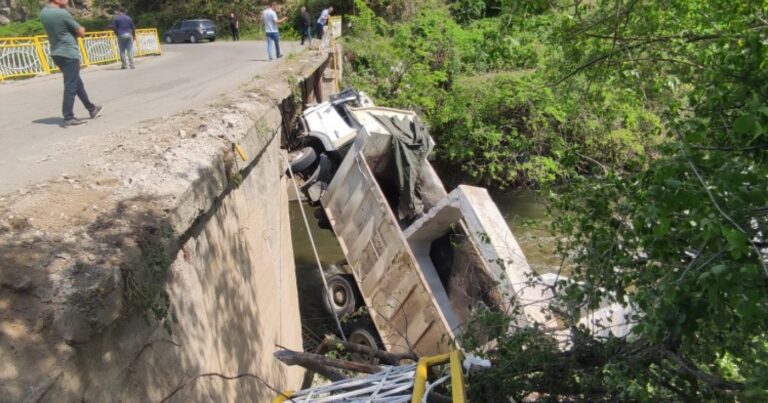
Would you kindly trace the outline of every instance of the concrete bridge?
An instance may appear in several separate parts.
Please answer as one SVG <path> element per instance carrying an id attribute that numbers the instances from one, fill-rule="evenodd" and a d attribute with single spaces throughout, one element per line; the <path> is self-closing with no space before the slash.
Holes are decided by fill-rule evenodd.
<path id="1" fill-rule="evenodd" d="M 279 149 L 284 112 L 298 89 L 309 99 L 330 82 L 322 76 L 330 62 L 327 54 L 299 50 L 298 44 L 283 44 L 291 53 L 278 62 L 266 63 L 264 43 L 242 42 L 167 46 L 162 56 L 140 60 L 136 70 L 120 71 L 111 66 L 89 69 L 82 74 L 90 96 L 106 108 L 103 116 L 80 127 L 60 128 L 61 79 L 57 75 L 0 85 L 0 402 L 131 402 L 166 401 L 266 401 L 275 394 L 271 389 L 298 389 L 302 372 L 281 365 L 270 357 L 278 344 L 299 351 L 302 345 L 283 161 Z M 221 375 L 197 378 L 206 372 Z"/>

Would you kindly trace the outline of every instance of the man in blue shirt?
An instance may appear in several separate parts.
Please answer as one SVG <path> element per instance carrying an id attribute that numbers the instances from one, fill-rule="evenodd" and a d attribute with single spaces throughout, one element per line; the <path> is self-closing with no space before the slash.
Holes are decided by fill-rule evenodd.
<path id="1" fill-rule="evenodd" d="M 267 51 L 269 60 L 273 60 L 272 53 L 272 42 L 274 42 L 276 49 L 276 58 L 280 58 L 283 56 L 280 51 L 279 40 L 279 34 L 278 25 L 287 19 L 287 16 L 279 20 L 275 10 L 276 2 L 272 1 L 266 10 L 262 14 L 265 27 L 265 31 L 267 40 Z"/>
<path id="2" fill-rule="evenodd" d="M 135 30 L 135 26 L 131 18 L 123 12 L 121 11 L 114 16 L 112 23 L 112 28 L 116 36 L 117 36 L 120 58 L 122 65 L 122 69 L 127 69 L 129 64 L 131 69 L 135 69 L 134 56 L 134 42 L 136 38 Z M 128 64 L 125 60 L 128 59 Z"/>
<path id="3" fill-rule="evenodd" d="M 64 83 L 64 90 L 62 111 L 63 113 L 65 126 L 75 126 L 84 124 L 87 122 L 76 118 L 73 111 L 75 95 L 79 98 L 89 112 L 91 118 L 97 118 L 103 110 L 102 106 L 95 105 L 89 99 L 79 73 L 81 61 L 80 56 L 80 51 L 77 41 L 77 37 L 84 37 L 85 29 L 77 23 L 69 13 L 65 10 L 68 0 L 49 0 L 48 5 L 40 12 L 40 19 L 48 35 L 52 59 L 62 72 Z"/>

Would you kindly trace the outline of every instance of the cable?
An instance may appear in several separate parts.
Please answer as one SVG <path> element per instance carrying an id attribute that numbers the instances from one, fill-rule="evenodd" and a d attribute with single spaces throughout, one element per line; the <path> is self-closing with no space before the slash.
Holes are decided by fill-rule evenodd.
<path id="1" fill-rule="evenodd" d="M 326 293 L 326 298 L 330 299 L 332 295 L 325 276 L 314 239 L 307 219 L 302 201 L 302 197 L 289 161 L 283 153 L 280 153 L 284 160 L 286 161 L 293 185 L 297 197 L 301 212 L 314 254 L 316 261 Z M 346 337 L 344 333 L 339 319 L 334 309 L 332 309 L 334 318 L 342 340 L 347 341 Z M 331 302 L 328 306 L 334 306 Z"/>

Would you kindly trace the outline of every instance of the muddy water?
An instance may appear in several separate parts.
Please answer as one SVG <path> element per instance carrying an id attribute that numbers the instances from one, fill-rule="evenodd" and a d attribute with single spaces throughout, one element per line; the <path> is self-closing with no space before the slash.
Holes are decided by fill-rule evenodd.
<path id="1" fill-rule="evenodd" d="M 561 261 L 555 252 L 556 238 L 548 230 L 549 224 L 544 204 L 536 196 L 533 191 L 514 191 L 492 192 L 492 196 L 534 270 L 540 273 L 556 271 Z M 291 224 L 296 270 L 300 299 L 300 308 L 305 331 L 306 348 L 311 348 L 314 343 L 312 339 L 319 340 L 324 333 L 334 332 L 335 325 L 332 319 L 323 308 L 321 296 L 322 284 L 305 225 L 303 221 L 298 203 L 292 202 L 290 206 Z M 305 209 L 312 233 L 315 240 L 322 265 L 327 267 L 345 258 L 332 232 L 318 228 L 313 213 L 314 208 L 304 204 Z"/>
<path id="2" fill-rule="evenodd" d="M 509 190 L 492 192 L 491 195 L 524 253 L 531 267 L 538 273 L 556 272 L 560 266 L 561 259 L 556 250 L 557 244 L 557 239 L 550 230 L 551 220 L 547 215 L 546 208 L 542 201 L 538 199 L 534 191 L 526 190 Z"/>

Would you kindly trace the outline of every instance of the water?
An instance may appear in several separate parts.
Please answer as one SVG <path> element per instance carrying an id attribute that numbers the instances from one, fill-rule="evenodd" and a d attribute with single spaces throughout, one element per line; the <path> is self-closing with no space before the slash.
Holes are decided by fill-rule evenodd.
<path id="1" fill-rule="evenodd" d="M 560 264 L 560 259 L 556 253 L 557 238 L 549 231 L 550 220 L 547 216 L 545 206 L 536 196 L 535 192 L 526 190 L 506 190 L 492 193 L 492 196 L 526 256 L 529 264 L 537 273 L 556 272 Z M 335 333 L 336 326 L 331 316 L 323 309 L 322 296 L 322 282 L 304 222 L 302 218 L 299 203 L 291 201 L 290 208 L 292 236 L 302 321 L 305 332 L 305 349 L 312 349 L 316 342 L 319 342 L 324 334 Z M 319 228 L 313 214 L 314 208 L 304 204 L 305 210 L 323 267 L 329 267 L 345 258 L 334 236 L 330 231 Z"/>
<path id="2" fill-rule="evenodd" d="M 296 273 L 300 310 L 304 334 L 304 344 L 305 351 L 314 351 L 316 344 L 320 342 L 325 334 L 337 333 L 334 320 L 323 307 L 322 296 L 323 283 L 317 267 L 317 264 L 298 202 L 291 202 L 289 208 Z M 319 228 L 313 214 L 314 208 L 305 203 L 304 207 L 307 218 L 323 267 L 328 267 L 342 260 L 344 256 L 333 234 L 328 230 Z"/>
<path id="3" fill-rule="evenodd" d="M 493 192 L 491 195 L 524 253 L 530 266 L 539 274 L 553 272 L 557 272 L 561 264 L 561 258 L 557 252 L 557 242 L 558 238 L 550 231 L 551 219 L 548 215 L 544 204 L 532 190 L 506 190 Z"/>

